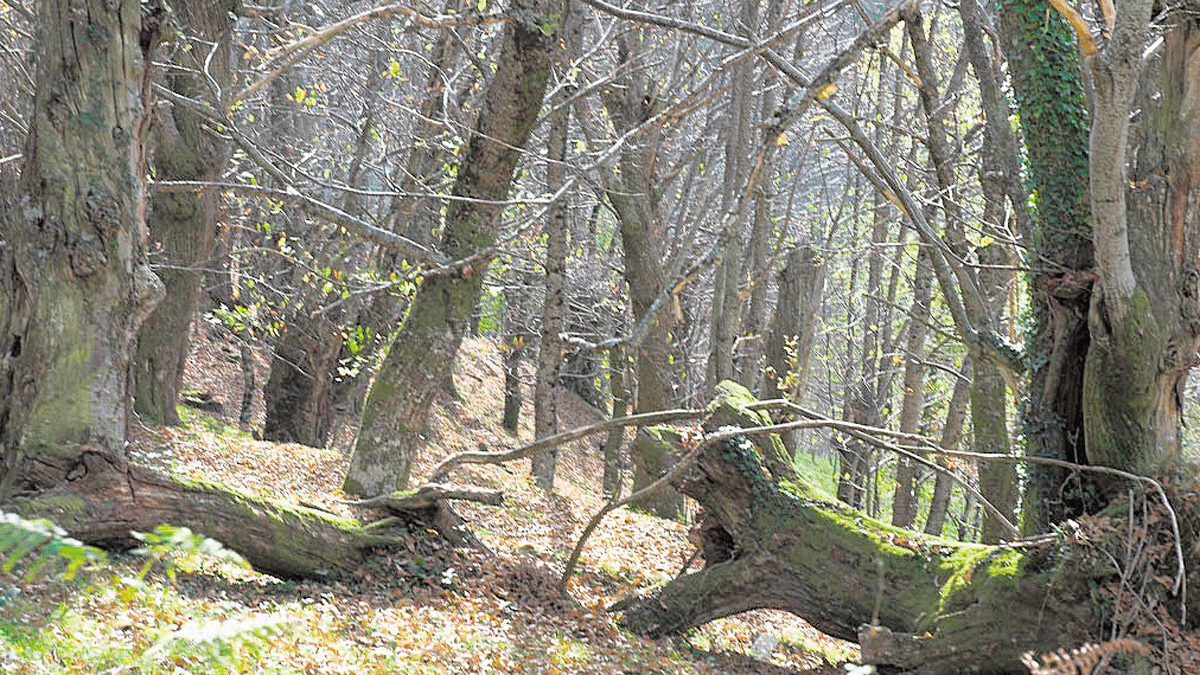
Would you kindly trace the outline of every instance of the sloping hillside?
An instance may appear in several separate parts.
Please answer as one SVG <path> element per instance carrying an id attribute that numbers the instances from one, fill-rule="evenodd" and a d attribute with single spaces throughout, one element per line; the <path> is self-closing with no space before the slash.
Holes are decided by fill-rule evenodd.
<path id="1" fill-rule="evenodd" d="M 0 632 L 21 648 L 0 654 L 5 666 L 19 673 L 128 671 L 145 672 L 484 673 L 834 673 L 853 654 L 852 646 L 828 639 L 790 615 L 762 611 L 704 626 L 684 640 L 646 640 L 617 630 L 604 608 L 642 585 L 671 578 L 694 556 L 684 525 L 622 510 L 612 513 L 590 539 L 567 597 L 554 590 L 564 562 L 587 520 L 601 507 L 599 439 L 583 439 L 561 450 L 558 489 L 548 498 L 533 486 L 527 461 L 501 467 L 472 467 L 458 473 L 458 480 L 503 489 L 507 499 L 503 506 L 460 505 L 473 530 L 495 554 L 450 549 L 426 532 L 411 532 L 405 550 L 382 552 L 352 580 L 330 584 L 284 582 L 212 561 L 184 559 L 174 589 L 162 573 L 151 572 L 145 594 L 121 593 L 119 582 L 109 581 L 89 590 L 75 584 L 17 581 L 24 592 L 2 609 Z M 202 327 L 187 375 L 189 388 L 209 392 L 224 411 L 214 416 L 186 410 L 184 428 L 138 427 L 131 453 L 139 461 L 336 512 L 352 514 L 338 489 L 354 430 L 349 420 L 341 424 L 331 449 L 260 442 L 231 425 L 242 396 L 235 345 Z M 519 436 L 502 430 L 502 366 L 500 351 L 489 340 L 475 339 L 464 344 L 455 373 L 456 401 L 442 395 L 428 421 L 428 447 L 418 462 L 418 478 L 437 460 L 459 450 L 515 448 L 532 440 L 532 406 L 526 406 Z M 259 621 L 270 616 L 269 640 L 187 641 L 183 634 L 214 620 Z M 572 428 L 600 420 L 600 414 L 571 393 L 560 392 L 561 427 Z M 767 656 L 750 657 L 755 639 L 767 644 L 782 640 Z M 121 574 L 137 571 L 141 558 L 116 558 Z"/>

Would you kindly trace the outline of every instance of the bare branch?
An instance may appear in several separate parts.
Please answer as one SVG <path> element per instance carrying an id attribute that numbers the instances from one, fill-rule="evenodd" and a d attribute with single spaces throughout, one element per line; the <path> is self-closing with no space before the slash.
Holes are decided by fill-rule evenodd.
<path id="1" fill-rule="evenodd" d="M 363 500 L 339 500 L 343 503 L 354 506 L 385 509 L 395 511 L 415 510 L 434 506 L 439 500 L 455 500 L 472 501 L 495 506 L 503 503 L 504 496 L 502 491 L 494 489 L 438 483 L 426 483 L 412 490 L 400 491 Z"/>
<path id="2" fill-rule="evenodd" d="M 290 204 L 313 216 L 341 226 L 371 242 L 412 257 L 414 261 L 439 266 L 451 262 L 444 254 L 425 247 L 405 237 L 372 225 L 333 206 L 302 194 L 293 187 L 289 186 L 283 190 L 243 184 L 188 181 L 164 181 L 150 183 L 150 188 L 155 191 L 184 191 L 227 190 L 249 195 L 273 199 Z"/>
<path id="3" fill-rule="evenodd" d="M 516 449 L 502 452 L 470 451 L 462 452 L 444 459 L 430 474 L 429 481 L 440 481 L 461 464 L 498 464 L 527 457 L 532 454 L 553 447 L 590 435 L 625 426 L 639 426 L 702 418 L 707 412 L 696 409 L 677 409 L 652 412 L 612 419 L 557 434 Z"/>

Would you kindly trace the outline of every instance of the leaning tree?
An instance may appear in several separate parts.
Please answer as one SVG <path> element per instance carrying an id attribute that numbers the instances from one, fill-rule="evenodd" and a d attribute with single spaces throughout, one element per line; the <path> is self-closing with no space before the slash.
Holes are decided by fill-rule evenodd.
<path id="1" fill-rule="evenodd" d="M 135 0 L 49 0 L 37 3 L 36 93 L 20 179 L 5 178 L 0 211 L 0 322 L 4 343 L 0 361 L 0 503 L 23 514 L 50 517 L 83 541 L 116 546 L 132 544 L 131 530 L 149 530 L 162 523 L 184 525 L 224 542 L 261 570 L 287 577 L 319 577 L 353 570 L 367 548 L 391 541 L 384 533 L 322 512 L 243 494 L 219 485 L 175 478 L 130 464 L 125 456 L 132 404 L 131 365 L 140 324 L 164 295 L 163 285 L 147 263 L 146 158 L 154 52 L 170 14 L 164 2 L 144 4 Z M 470 181 L 507 182 L 511 170 L 498 177 L 489 162 L 509 158 L 523 139 L 505 129 L 506 123 L 526 130 L 539 109 L 550 57 L 549 3 L 530 3 L 501 29 L 496 67 L 476 133 L 469 141 L 458 194 L 470 199 L 476 188 Z M 454 538 L 453 521 L 437 499 L 438 491 L 428 489 L 401 502 Z M 454 253 L 473 252 L 478 239 L 455 230 Z M 472 212 L 469 200 L 450 210 L 479 225 L 488 215 Z M 472 284 L 473 266 L 461 266 L 444 281 Z M 448 288 L 442 281 L 428 284 L 427 293 Z M 512 96 L 517 83 L 523 96 Z"/>

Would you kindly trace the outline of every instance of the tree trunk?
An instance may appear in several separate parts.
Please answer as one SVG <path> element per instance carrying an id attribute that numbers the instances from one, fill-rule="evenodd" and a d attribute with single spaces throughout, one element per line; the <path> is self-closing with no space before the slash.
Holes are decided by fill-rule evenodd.
<path id="1" fill-rule="evenodd" d="M 295 316 L 275 341 L 271 368 L 263 393 L 266 412 L 262 437 L 269 441 L 298 443 L 314 447 L 325 447 L 335 418 L 336 383 L 334 379 L 343 343 L 341 335 L 328 320 L 319 317 L 302 326 L 300 316 Z"/>
<path id="2" fill-rule="evenodd" d="M 421 443 L 421 433 L 432 399 L 445 378 L 470 321 L 489 257 L 453 273 L 427 277 L 417 292 L 409 314 L 382 365 L 369 394 L 344 485 L 347 494 L 373 496 L 407 484 L 413 458 Z M 470 199 L 449 203 L 442 243 L 443 252 L 457 259 L 477 254 L 494 243 L 500 208 L 495 202 L 507 196 L 515 166 L 541 106 L 548 75 L 553 41 L 539 29 L 519 22 L 506 24 L 496 71 L 486 93 L 475 128 L 460 165 L 453 195 Z M 551 10 L 549 0 L 534 0 L 513 9 L 541 18 Z"/>
<path id="3" fill-rule="evenodd" d="M 200 192 L 157 192 L 151 199 L 148 221 L 153 267 L 165 286 L 166 294 L 141 326 L 134 363 L 135 411 L 149 419 L 173 425 L 180 422 L 176 408 L 185 360 L 190 349 L 189 334 L 206 262 L 213 254 L 219 192 L 211 190 Z M 174 9 L 190 49 L 177 51 L 179 56 L 189 61 L 186 68 L 171 68 L 165 85 L 182 96 L 202 99 L 210 84 L 199 76 L 202 71 L 223 91 L 232 79 L 231 58 L 234 1 L 219 2 L 187 3 Z M 154 127 L 154 171 L 158 181 L 216 181 L 222 176 L 229 157 L 229 143 L 208 129 L 199 114 L 176 104 L 159 117 Z"/>
<path id="4" fill-rule="evenodd" d="M 1024 651 L 1049 651 L 1087 640 L 1096 621 L 1087 584 L 1117 577 L 1105 564 L 1089 563 L 1061 541 L 1036 548 L 993 547 L 927 539 L 870 520 L 848 507 L 829 502 L 803 480 L 792 480 L 788 489 L 764 477 L 758 445 L 734 439 L 701 447 L 694 467 L 674 482 L 705 509 L 704 527 L 718 536 L 703 537 L 706 542 L 725 542 L 725 546 L 705 546 L 705 568 L 615 604 L 626 627 L 653 636 L 677 633 L 718 618 L 758 608 L 782 609 L 798 615 L 828 635 L 861 642 L 866 663 L 897 666 L 928 675 L 963 673 L 1027 673 L 1019 659 Z M 716 408 L 731 416 L 747 400 L 729 396 Z"/>
<path id="5" fill-rule="evenodd" d="M 517 336 L 509 340 L 505 346 L 503 361 L 504 377 L 504 403 L 502 417 L 502 427 L 511 433 L 515 434 L 519 431 L 520 415 L 523 400 L 519 372 L 524 350 L 523 342 L 524 336 Z"/>
<path id="6" fill-rule="evenodd" d="M 148 123 L 140 95 L 147 80 L 148 52 L 136 49 L 144 17 L 137 1 L 47 2 L 38 2 L 37 89 L 20 186 L 20 206 L 4 214 L 0 276 L 0 329 L 5 343 L 0 356 L 0 498 L 51 488 L 65 481 L 79 461 L 80 443 L 90 443 L 117 453 L 123 452 L 131 410 L 130 369 L 138 327 L 164 294 L 163 284 L 148 267 L 146 255 L 144 131 Z M 146 50 L 153 49 L 164 8 L 147 6 Z"/>
<path id="7" fill-rule="evenodd" d="M 960 369 L 949 404 L 939 443 L 940 447 L 949 450 L 957 449 L 962 440 L 965 420 L 970 396 L 970 382 L 967 377 L 971 370 L 969 357 Z M 946 472 L 940 471 L 936 474 L 934 492 L 931 498 L 930 509 L 923 530 L 926 534 L 941 535 L 948 511 L 953 488 L 953 484 Z M 948 468 L 948 463 L 944 457 L 939 456 L 935 461 L 941 466 Z"/>
<path id="8" fill-rule="evenodd" d="M 354 522 L 328 513 L 240 493 L 224 486 L 193 480 L 179 480 L 128 463 L 106 451 L 84 447 L 73 479 L 31 498 L 15 500 L 16 511 L 48 517 L 81 541 L 108 548 L 129 548 L 137 544 L 130 531 L 148 532 L 163 523 L 184 526 L 216 540 L 243 556 L 256 570 L 284 578 L 336 578 L 350 573 L 361 563 L 369 547 L 388 543 L 387 537 L 367 533 Z"/>
<path id="9" fill-rule="evenodd" d="M 632 148 L 627 143 L 621 157 L 619 175 L 608 176 L 606 196 L 616 214 L 620 229 L 624 264 L 624 277 L 629 289 L 630 303 L 635 322 L 643 320 L 664 285 L 661 238 L 663 225 L 658 216 L 655 194 L 653 152 L 647 140 L 640 147 Z M 660 311 L 644 339 L 638 344 L 635 362 L 637 393 L 634 411 L 639 413 L 673 408 L 676 366 L 669 334 L 673 319 Z M 604 96 L 604 102 L 617 130 L 622 133 L 631 130 L 651 117 L 657 104 L 655 91 L 642 73 L 635 78 L 622 76 L 620 85 Z M 631 454 L 634 471 L 634 491 L 643 487 L 668 470 L 670 454 L 655 451 L 656 444 L 647 442 L 644 434 L 640 434 Z M 658 515 L 669 518 L 677 517 L 682 500 L 678 495 L 659 495 L 639 505 Z M 630 53 L 629 37 L 619 43 L 619 60 L 626 65 L 636 62 Z"/>
<path id="10" fill-rule="evenodd" d="M 918 256 L 917 268 L 913 282 L 913 302 L 910 310 L 905 351 L 907 356 L 904 369 L 900 429 L 904 433 L 919 433 L 924 404 L 925 370 L 924 358 L 925 344 L 929 329 L 932 292 L 932 270 L 927 255 L 923 253 Z M 906 457 L 897 457 L 896 484 L 892 505 L 892 525 L 903 528 L 911 528 L 915 522 L 918 503 L 916 479 L 919 475 L 919 468 L 916 462 Z"/>
<path id="11" fill-rule="evenodd" d="M 764 391 L 767 398 L 786 398 L 798 404 L 803 404 L 803 393 L 807 388 L 808 366 L 824 297 L 826 270 L 823 258 L 808 246 L 797 246 L 787 254 L 785 265 L 778 275 L 778 298 L 770 331 L 765 346 L 766 365 Z M 798 449 L 796 433 L 786 432 L 783 436 L 786 447 L 794 455 Z"/>
<path id="12" fill-rule="evenodd" d="M 536 371 L 534 399 L 535 439 L 547 438 L 558 432 L 557 400 L 555 390 L 563 360 L 563 339 L 567 304 L 565 291 L 568 220 L 566 203 L 561 201 L 551 206 L 547 214 L 545 278 L 545 290 Z M 565 182 L 565 164 L 569 110 L 566 106 L 551 126 L 548 153 L 548 192 L 556 193 Z M 537 485 L 547 493 L 552 492 L 556 473 L 557 447 L 532 456 L 532 469 Z"/>
<path id="13" fill-rule="evenodd" d="M 1083 379 L 1083 413 L 1089 457 L 1093 462 L 1141 474 L 1161 475 L 1176 465 L 1182 453 L 1181 425 L 1183 388 L 1200 346 L 1200 275 L 1196 265 L 1200 233 L 1200 105 L 1200 20 L 1193 14 L 1173 13 L 1161 52 L 1143 73 L 1129 72 L 1128 77 L 1141 75 L 1142 83 L 1128 82 L 1130 101 L 1120 99 L 1120 67 L 1095 69 L 1097 110 L 1092 138 L 1093 162 L 1100 162 L 1116 150 L 1106 147 L 1121 140 L 1108 137 L 1125 131 L 1123 122 L 1117 129 L 1118 110 L 1140 109 L 1139 121 L 1129 129 L 1128 175 L 1119 174 L 1106 181 L 1094 171 L 1092 185 L 1097 240 L 1099 281 L 1093 290 L 1088 324 L 1092 336 Z M 1104 226 L 1100 210 L 1117 208 L 1123 202 L 1128 206 L 1117 228 Z M 1123 293 L 1120 281 L 1121 252 L 1136 285 Z"/>
<path id="14" fill-rule="evenodd" d="M 631 396 L 628 390 L 627 379 L 628 364 L 625 350 L 620 345 L 609 350 L 609 365 L 612 419 L 628 416 Z M 614 496 L 619 489 L 622 477 L 622 447 L 625 436 L 625 428 L 614 428 L 608 432 L 602 446 L 604 467 L 602 485 L 603 493 L 608 496 Z"/>
<path id="15" fill-rule="evenodd" d="M 1044 3 L 1028 0 L 1011 0 L 1002 4 L 1000 32 L 1026 147 L 1032 192 L 1037 195 L 1035 222 L 1023 233 L 1034 269 L 1030 281 L 1032 325 L 1026 338 L 1027 358 L 1031 365 L 1029 392 L 1023 417 L 1027 455 L 1087 463 L 1082 405 L 1083 369 L 1090 339 L 1086 322 L 1095 259 L 1088 208 L 1088 117 L 1081 82 L 1078 51 L 1069 28 L 1056 12 L 1046 12 Z M 1036 465 L 1030 467 L 1024 502 L 1024 528 L 1028 531 L 1044 531 L 1053 523 L 1081 514 L 1089 508 L 1081 490 L 1064 491 L 1063 487 L 1075 485 L 1065 469 Z"/>

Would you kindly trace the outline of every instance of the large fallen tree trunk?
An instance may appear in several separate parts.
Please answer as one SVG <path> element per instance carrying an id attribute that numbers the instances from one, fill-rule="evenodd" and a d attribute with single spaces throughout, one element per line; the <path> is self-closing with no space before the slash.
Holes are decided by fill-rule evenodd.
<path id="1" fill-rule="evenodd" d="M 70 478 L 50 490 L 13 499 L 5 507 L 27 516 L 48 517 L 83 542 L 107 548 L 128 548 L 140 544 L 130 533 L 149 531 L 164 523 L 184 526 L 219 541 L 241 554 L 256 570 L 284 578 L 333 579 L 355 571 L 371 548 L 398 543 L 388 527 L 402 521 L 417 522 L 435 529 L 457 546 L 479 545 L 444 499 L 465 499 L 499 504 L 503 496 L 494 491 L 457 489 L 452 486 L 429 485 L 403 493 L 394 493 L 364 506 L 383 509 L 392 516 L 363 526 L 351 519 L 314 508 L 299 506 L 245 493 L 218 484 L 163 474 L 130 463 L 98 447 L 82 449 L 80 463 L 72 470 Z"/>
<path id="2" fill-rule="evenodd" d="M 680 632 L 714 619 L 764 607 L 793 612 L 827 634 L 861 643 L 864 661 L 924 673 L 1028 673 L 1019 659 L 1024 652 L 1044 652 L 1100 640 L 1105 618 L 1095 590 L 1118 574 L 1109 558 L 1089 554 L 1068 531 L 1025 545 L 985 546 L 934 538 L 879 523 L 832 499 L 801 480 L 775 481 L 766 474 L 759 447 L 745 438 L 708 445 L 696 455 L 695 466 L 675 480 L 678 490 L 698 501 L 705 510 L 699 525 L 706 567 L 616 604 L 626 627 L 655 637 Z M 746 404 L 743 396 L 724 396 L 716 410 Z M 725 410 L 722 419 L 738 416 L 736 411 Z"/>

